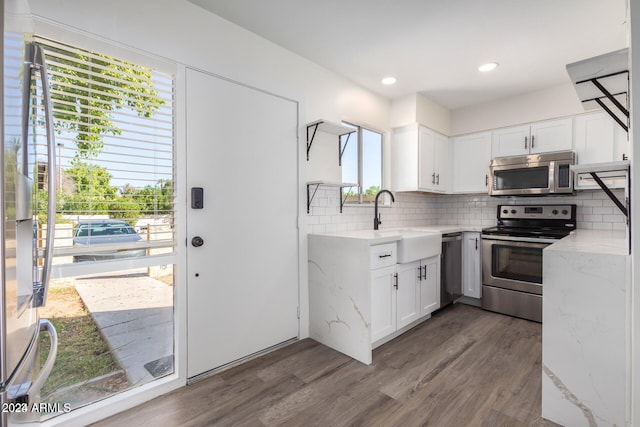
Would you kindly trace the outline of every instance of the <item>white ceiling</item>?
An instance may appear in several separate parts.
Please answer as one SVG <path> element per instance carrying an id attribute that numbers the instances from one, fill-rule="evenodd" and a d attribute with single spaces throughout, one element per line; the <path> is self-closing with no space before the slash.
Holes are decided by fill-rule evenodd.
<path id="1" fill-rule="evenodd" d="M 442 106 L 453 109 L 517 95 L 569 82 L 565 64 L 627 47 L 626 0 L 319 0 L 188 0 L 271 41 L 335 72 L 370 90 L 391 98 L 418 92 Z M 500 62 L 498 69 L 490 73 L 480 73 L 476 68 L 487 60 Z M 387 75 L 394 75 L 399 80 L 394 86 L 383 86 L 380 81 Z"/>

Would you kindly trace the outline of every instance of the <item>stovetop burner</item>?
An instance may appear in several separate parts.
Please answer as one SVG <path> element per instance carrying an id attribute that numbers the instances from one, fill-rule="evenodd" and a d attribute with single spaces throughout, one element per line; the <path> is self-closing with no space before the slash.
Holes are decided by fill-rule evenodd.
<path id="1" fill-rule="evenodd" d="M 498 226 L 483 229 L 483 235 L 500 235 L 504 236 L 549 239 L 560 239 L 566 236 L 576 228 L 576 205 L 498 205 L 497 210 Z"/>
<path id="2" fill-rule="evenodd" d="M 486 235 L 499 235 L 517 237 L 529 237 L 549 239 L 560 239 L 570 234 L 573 229 L 537 229 L 517 227 L 497 226 L 483 229 L 482 233 Z"/>

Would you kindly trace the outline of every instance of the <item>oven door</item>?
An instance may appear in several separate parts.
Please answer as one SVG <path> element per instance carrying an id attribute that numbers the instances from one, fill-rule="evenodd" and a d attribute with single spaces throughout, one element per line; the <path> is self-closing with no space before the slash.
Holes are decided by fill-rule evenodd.
<path id="1" fill-rule="evenodd" d="M 543 249 L 552 243 L 547 241 L 541 242 L 537 239 L 518 238 L 499 236 L 483 236 L 482 268 L 483 284 L 511 290 L 542 295 Z"/>

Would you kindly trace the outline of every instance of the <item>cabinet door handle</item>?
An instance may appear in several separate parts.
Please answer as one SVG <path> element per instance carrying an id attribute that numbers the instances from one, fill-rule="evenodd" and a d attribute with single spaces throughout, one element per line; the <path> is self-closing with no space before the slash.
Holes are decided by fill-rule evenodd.
<path id="1" fill-rule="evenodd" d="M 439 178 L 439 174 L 437 174 L 436 177 L 436 185 L 440 185 Z"/>
<path id="2" fill-rule="evenodd" d="M 524 148 L 527 149 L 528 147 L 528 138 L 529 137 L 525 136 L 525 141 Z"/>
<path id="3" fill-rule="evenodd" d="M 432 184 L 435 184 L 435 173 L 433 173 L 432 176 Z"/>
<path id="4" fill-rule="evenodd" d="M 398 287 L 398 274 L 396 274 L 398 273 L 394 274 L 394 277 L 395 281 L 394 286 L 397 291 Z"/>
<path id="5" fill-rule="evenodd" d="M 624 153 L 622 155 L 622 160 L 624 161 L 628 160 L 628 156 Z"/>
<path id="6" fill-rule="evenodd" d="M 478 238 L 475 238 L 475 249 L 478 250 Z"/>
<path id="7" fill-rule="evenodd" d="M 485 187 L 488 187 L 488 174 L 485 174 Z"/>
<path id="8" fill-rule="evenodd" d="M 423 280 L 426 280 L 427 278 L 427 266 L 425 266 L 427 265 L 423 266 L 424 270 Z"/>
<path id="9" fill-rule="evenodd" d="M 535 135 L 532 135 L 531 138 L 531 148 L 534 148 L 535 142 Z"/>
<path id="10" fill-rule="evenodd" d="M 422 267 L 420 266 L 417 267 L 418 273 L 418 280 L 422 280 Z"/>

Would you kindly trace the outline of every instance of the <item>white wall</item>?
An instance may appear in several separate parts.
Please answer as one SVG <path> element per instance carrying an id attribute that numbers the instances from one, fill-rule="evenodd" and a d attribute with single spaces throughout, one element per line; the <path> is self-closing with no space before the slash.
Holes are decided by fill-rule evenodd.
<path id="1" fill-rule="evenodd" d="M 568 83 L 538 91 L 487 103 L 457 109 L 451 112 L 451 136 L 459 135 L 513 125 L 568 116 L 585 112 L 570 81 Z"/>
<path id="2" fill-rule="evenodd" d="M 640 281 L 640 236 L 638 229 L 640 218 L 640 185 L 637 184 L 640 178 L 640 149 L 636 150 L 636 146 L 640 146 L 640 134 L 636 131 L 640 125 L 640 6 L 637 1 L 629 1 L 630 31 L 630 76 L 631 122 L 630 131 L 631 151 L 630 155 L 631 163 L 631 176 L 632 184 L 630 192 L 632 218 L 631 229 L 631 243 L 632 249 L 631 258 L 631 286 L 630 293 L 631 297 L 630 306 L 631 328 L 631 400 L 630 408 L 631 412 L 631 425 L 640 426 L 640 293 L 639 289 Z M 639 155 L 634 154 L 638 151 Z"/>
<path id="3" fill-rule="evenodd" d="M 34 15 L 108 39 L 127 46 L 196 68 L 200 69 L 300 101 L 305 105 L 306 116 L 302 117 L 303 123 L 321 118 L 336 121 L 348 116 L 351 120 L 364 121 L 384 131 L 389 128 L 389 100 L 360 88 L 344 78 L 323 68 L 221 18 L 183 0 L 112 0 L 108 1 L 90 0 L 29 0 Z"/>
<path id="4" fill-rule="evenodd" d="M 415 93 L 392 100 L 391 105 L 390 127 L 400 127 L 412 124 L 417 122 L 422 124 L 445 135 L 450 135 L 451 120 L 450 122 L 451 115 L 450 111 L 420 94 Z"/>

